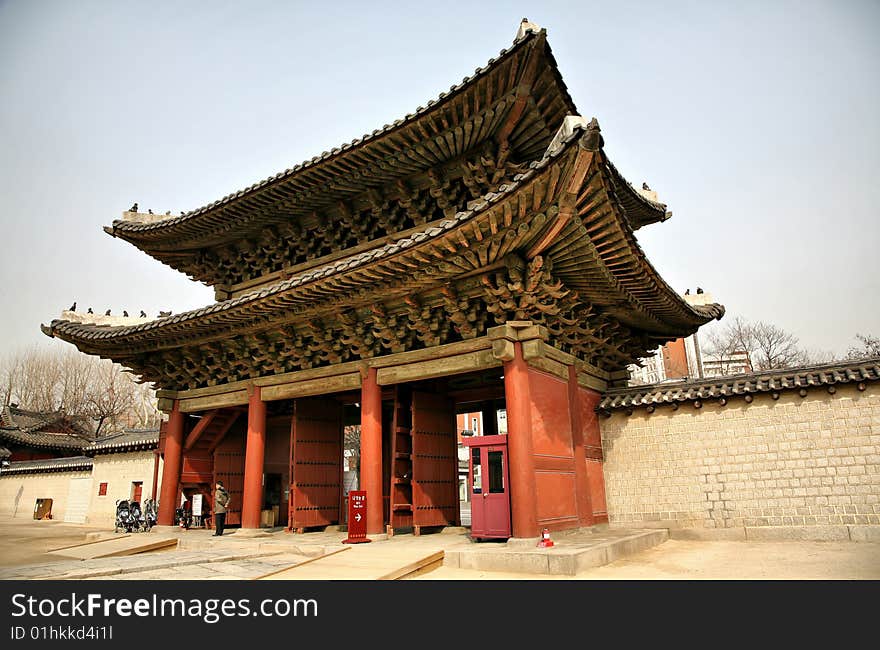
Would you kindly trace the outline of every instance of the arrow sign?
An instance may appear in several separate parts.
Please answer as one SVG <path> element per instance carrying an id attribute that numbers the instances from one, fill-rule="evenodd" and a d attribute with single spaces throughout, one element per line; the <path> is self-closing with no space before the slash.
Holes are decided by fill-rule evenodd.
<path id="1" fill-rule="evenodd" d="M 366 491 L 351 491 L 348 496 L 349 497 L 348 520 L 348 538 L 342 541 L 345 543 L 364 543 L 372 541 L 366 537 L 366 517 L 365 517 L 367 505 Z"/>

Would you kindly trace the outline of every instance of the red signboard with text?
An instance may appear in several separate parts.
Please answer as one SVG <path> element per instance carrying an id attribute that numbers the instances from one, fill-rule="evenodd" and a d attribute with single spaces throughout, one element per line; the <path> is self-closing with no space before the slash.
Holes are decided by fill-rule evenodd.
<path id="1" fill-rule="evenodd" d="M 366 491 L 350 491 L 348 495 L 349 510 L 348 513 L 348 537 L 342 543 L 364 543 L 372 541 L 366 538 L 367 500 Z"/>

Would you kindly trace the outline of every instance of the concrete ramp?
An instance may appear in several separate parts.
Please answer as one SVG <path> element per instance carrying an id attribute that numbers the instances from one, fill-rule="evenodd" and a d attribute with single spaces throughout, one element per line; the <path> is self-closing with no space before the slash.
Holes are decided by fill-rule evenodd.
<path id="1" fill-rule="evenodd" d="M 436 548 L 402 548 L 389 544 L 374 544 L 368 543 L 345 546 L 331 550 L 325 555 L 289 568 L 268 574 L 257 579 L 264 580 L 397 580 L 441 566 L 445 552 Z"/>
<path id="2" fill-rule="evenodd" d="M 101 539 L 47 551 L 49 554 L 82 560 L 131 555 L 177 546 L 178 540 L 177 536 L 157 536 L 146 534 L 131 535 L 127 534 L 108 539 Z"/>

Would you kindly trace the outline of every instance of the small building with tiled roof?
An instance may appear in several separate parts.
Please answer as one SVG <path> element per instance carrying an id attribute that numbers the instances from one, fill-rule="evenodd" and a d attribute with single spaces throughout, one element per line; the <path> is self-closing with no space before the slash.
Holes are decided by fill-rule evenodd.
<path id="1" fill-rule="evenodd" d="M 88 418 L 68 415 L 62 411 L 51 413 L 42 413 L 23 409 L 7 404 L 0 409 L 0 444 L 10 452 L 7 460 L 14 461 L 65 457 L 78 454 L 94 439 L 94 431 Z"/>
<path id="2" fill-rule="evenodd" d="M 32 513 L 69 522 L 112 526 L 115 516 L 116 502 L 123 499 L 145 500 L 156 497 L 157 484 L 161 478 L 162 460 L 158 452 L 160 429 L 156 427 L 147 429 L 128 429 L 107 435 L 97 440 L 79 440 L 79 444 L 58 449 L 59 452 L 68 451 L 67 456 L 5 461 L 0 469 L 0 515 L 31 518 Z M 39 419 L 34 414 L 24 415 L 14 411 L 13 416 L 22 418 L 29 417 L 36 423 Z"/>

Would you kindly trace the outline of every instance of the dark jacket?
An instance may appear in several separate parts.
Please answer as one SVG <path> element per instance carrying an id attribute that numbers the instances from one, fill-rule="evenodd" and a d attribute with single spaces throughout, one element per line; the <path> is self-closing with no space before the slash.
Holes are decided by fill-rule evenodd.
<path id="1" fill-rule="evenodd" d="M 230 495 L 222 486 L 216 489 L 214 500 L 214 513 L 216 514 L 225 513 L 230 500 Z"/>

